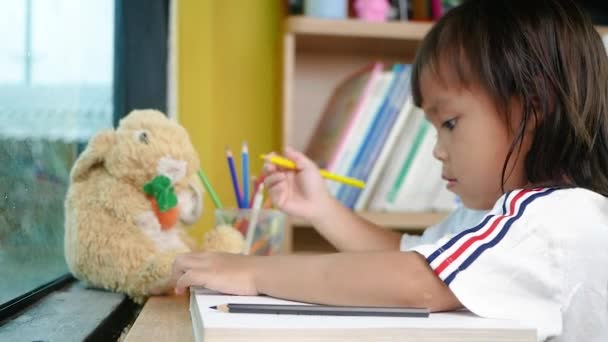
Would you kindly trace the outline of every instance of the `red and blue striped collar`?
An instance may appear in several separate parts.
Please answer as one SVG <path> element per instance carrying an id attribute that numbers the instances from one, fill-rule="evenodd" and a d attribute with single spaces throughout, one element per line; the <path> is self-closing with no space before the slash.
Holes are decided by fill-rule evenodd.
<path id="1" fill-rule="evenodd" d="M 428 256 L 427 261 L 436 274 L 448 285 L 452 282 L 458 273 L 468 268 L 482 253 L 498 244 L 508 232 L 511 227 L 523 214 L 529 204 L 536 199 L 552 193 L 557 188 L 537 188 L 533 189 L 523 189 L 510 191 L 503 196 L 502 203 L 502 213 L 488 214 L 477 226 L 467 229 L 456 235 Z"/>

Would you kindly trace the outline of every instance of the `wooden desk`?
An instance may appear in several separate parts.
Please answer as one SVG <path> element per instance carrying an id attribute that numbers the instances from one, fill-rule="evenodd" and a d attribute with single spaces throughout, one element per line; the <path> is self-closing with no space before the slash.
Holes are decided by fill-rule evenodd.
<path id="1" fill-rule="evenodd" d="M 189 309 L 189 296 L 168 296 L 166 297 L 151 297 L 147 302 L 128 333 L 124 342 L 153 341 L 190 342 L 194 341 L 192 324 Z"/>
<path id="2" fill-rule="evenodd" d="M 193 332 L 189 310 L 189 300 L 187 296 L 175 296 L 173 297 L 154 297 L 150 298 L 127 335 L 125 342 L 154 341 L 162 341 L 189 342 L 194 341 Z M 458 341 L 462 342 L 489 341 L 531 342 L 536 340 L 535 332 L 528 330 L 506 330 L 498 332 L 494 330 L 486 330 L 442 329 L 443 331 L 424 329 L 382 329 L 382 340 L 415 341 L 423 342 L 442 341 Z M 324 332 L 322 337 L 312 339 L 308 336 L 300 336 L 296 333 L 280 338 L 271 338 L 250 332 L 244 333 L 240 331 L 226 331 L 217 329 L 205 333 L 205 342 L 224 341 L 283 341 L 287 340 L 326 341 L 353 341 L 352 334 L 346 337 L 338 331 L 330 331 Z M 364 341 L 377 340 L 379 336 L 377 331 L 372 329 L 361 331 L 356 340 Z"/>

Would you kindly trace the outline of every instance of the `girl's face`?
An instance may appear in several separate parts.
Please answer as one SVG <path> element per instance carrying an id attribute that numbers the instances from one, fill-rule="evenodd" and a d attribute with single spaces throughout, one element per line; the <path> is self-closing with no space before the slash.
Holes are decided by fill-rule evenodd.
<path id="1" fill-rule="evenodd" d="M 501 194 L 501 173 L 511 144 L 514 138 L 515 129 L 508 127 L 503 115 L 499 113 L 488 94 L 479 87 L 472 84 L 467 87 L 461 86 L 452 75 L 444 75 L 443 83 L 427 70 L 423 70 L 420 80 L 421 91 L 423 100 L 422 107 L 428 119 L 437 130 L 437 141 L 433 153 L 435 157 L 443 163 L 442 176 L 447 182 L 448 189 L 458 195 L 466 207 L 477 209 L 491 209 Z M 520 151 L 516 148 L 506 168 L 504 190 L 507 191 L 527 186 L 524 165 L 524 160 L 530 148 L 531 136 L 524 136 Z M 511 102 L 511 125 L 519 125 L 521 117 L 521 107 L 516 101 Z"/>

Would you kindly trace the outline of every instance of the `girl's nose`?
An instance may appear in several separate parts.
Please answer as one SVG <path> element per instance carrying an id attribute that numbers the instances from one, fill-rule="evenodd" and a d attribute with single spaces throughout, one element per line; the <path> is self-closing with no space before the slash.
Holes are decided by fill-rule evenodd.
<path id="1" fill-rule="evenodd" d="M 438 138 L 433 149 L 433 156 L 438 160 L 444 163 L 447 159 L 447 153 L 445 149 L 442 145 L 439 139 Z"/>

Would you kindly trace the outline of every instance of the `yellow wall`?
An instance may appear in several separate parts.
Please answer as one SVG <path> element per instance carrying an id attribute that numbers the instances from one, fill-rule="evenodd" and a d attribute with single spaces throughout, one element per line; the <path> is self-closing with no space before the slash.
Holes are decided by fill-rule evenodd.
<path id="1" fill-rule="evenodd" d="M 240 175 L 240 153 L 242 141 L 247 141 L 250 152 L 251 174 L 258 175 L 262 165 L 257 155 L 279 149 L 280 71 L 281 1 L 271 0 L 232 0 L 228 1 L 214 0 L 179 0 L 178 5 L 178 115 L 180 121 L 188 131 L 199 154 L 202 166 L 225 207 L 235 207 L 236 203 L 225 156 L 225 148 L 229 146 L 236 156 L 235 165 Z M 205 210 L 203 218 L 194 228 L 197 235 L 212 227 L 214 205 L 207 195 L 204 202 Z"/>

